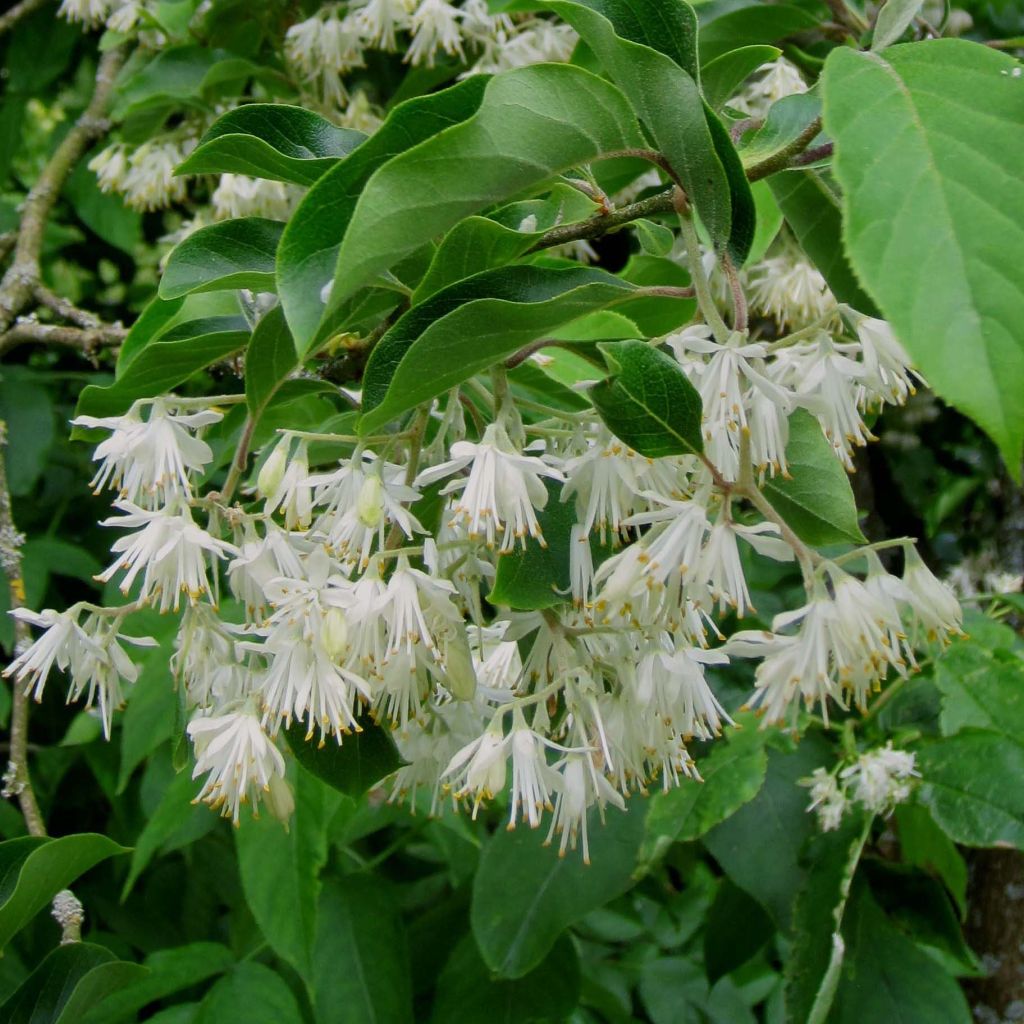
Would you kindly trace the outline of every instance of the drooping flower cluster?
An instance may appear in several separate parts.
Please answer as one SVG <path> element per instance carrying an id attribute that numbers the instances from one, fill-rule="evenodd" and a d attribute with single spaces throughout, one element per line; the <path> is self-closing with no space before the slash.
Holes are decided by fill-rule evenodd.
<path id="1" fill-rule="evenodd" d="M 281 731 L 317 744 L 340 743 L 374 721 L 390 728 L 405 762 L 388 783 L 392 799 L 478 809 L 507 792 L 509 822 L 537 826 L 549 814 L 549 840 L 589 855 L 589 819 L 652 785 L 668 788 L 697 773 L 686 744 L 713 738 L 732 721 L 713 684 L 732 658 L 758 658 L 751 704 L 770 722 L 797 724 L 804 709 L 828 720 L 831 708 L 863 707 L 887 678 L 914 668 L 916 648 L 959 630 L 960 606 L 905 540 L 903 576 L 889 573 L 872 546 L 825 558 L 801 543 L 774 509 L 751 499 L 754 475 L 785 474 L 789 418 L 801 408 L 843 461 L 869 436 L 860 415 L 875 403 L 904 401 L 912 383 L 905 357 L 885 324 L 842 309 L 841 333 L 814 332 L 768 341 L 694 325 L 664 339 L 702 398 L 705 454 L 650 459 L 632 450 L 589 413 L 524 420 L 508 397 L 494 399 L 489 421 L 470 438 L 457 391 L 423 409 L 398 433 L 363 439 L 282 430 L 267 443 L 240 505 L 215 490 L 203 497 L 196 482 L 214 457 L 201 433 L 221 420 L 221 412 L 172 397 L 139 401 L 120 417 L 77 419 L 77 426 L 110 432 L 96 449 L 96 488 L 112 487 L 121 516 L 106 523 L 130 531 L 112 544 L 116 558 L 100 579 L 118 579 L 137 604 L 183 613 L 171 664 L 186 693 L 202 797 L 237 822 L 242 804 L 263 802 L 283 816 L 290 807 Z M 38 697 L 53 666 L 69 673 L 71 693 L 99 706 L 106 727 L 135 671 L 120 645 L 124 609 L 76 608 L 24 616 L 45 631 L 7 670 Z M 732 627 L 755 611 L 746 573 L 750 557 L 799 562 L 808 591 L 805 605 L 776 615 L 769 630 Z M 874 810 L 897 801 L 907 773 L 881 755 L 861 761 L 814 791 L 815 805 L 832 822 L 848 792 Z M 516 560 L 552 544 L 566 561 L 562 585 L 535 611 L 516 611 L 503 602 L 501 577 Z M 315 453 L 325 440 L 350 451 L 334 463 Z"/>

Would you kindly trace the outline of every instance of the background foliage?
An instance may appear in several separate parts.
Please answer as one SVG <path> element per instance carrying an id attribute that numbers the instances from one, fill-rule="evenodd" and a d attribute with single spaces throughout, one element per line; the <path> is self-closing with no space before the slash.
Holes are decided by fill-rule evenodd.
<path id="1" fill-rule="evenodd" d="M 33 782 L 52 838 L 28 836 L 16 803 L 0 803 L 0 1015 L 5 1021 L 191 1024 L 438 1021 L 707 1022 L 967 1022 L 971 1014 L 961 986 L 1019 953 L 966 942 L 973 849 L 1024 846 L 1024 666 L 1013 582 L 983 583 L 986 572 L 1024 570 L 1019 472 L 1024 419 L 1021 319 L 1024 216 L 1018 187 L 1024 88 L 1012 53 L 1024 34 L 1024 14 L 1012 4 L 970 2 L 950 14 L 892 0 L 878 7 L 718 0 L 697 5 L 698 41 L 661 33 L 661 17 L 682 5 L 630 2 L 491 4 L 492 9 L 553 11 L 584 35 L 571 64 L 608 77 L 543 65 L 502 73 L 486 87 L 455 58 L 426 69 L 380 52 L 355 77 L 384 123 L 368 140 L 315 114 L 281 49 L 285 29 L 316 9 L 308 3 L 165 0 L 144 7 L 149 44 L 82 30 L 42 2 L 5 31 L 0 137 L 0 231 L 17 232 L 25 199 L 92 96 L 100 53 L 131 48 L 103 118 L 132 146 L 160 133 L 206 126 L 187 158 L 188 197 L 171 209 L 135 210 L 99 187 L 84 155 L 63 181 L 40 238 L 41 283 L 112 328 L 77 323 L 74 338 L 35 330 L 62 320 L 55 306 L 1 335 L 0 418 L 7 424 L 6 475 L 22 546 L 25 605 L 39 609 L 96 597 L 109 538 L 96 526 L 107 506 L 88 492 L 91 448 L 67 435 L 72 415 L 120 413 L 139 395 L 244 392 L 262 445 L 278 425 L 353 428 L 342 386 L 361 380 L 367 432 L 530 343 L 586 316 L 596 339 L 616 341 L 614 316 L 630 317 L 651 338 L 689 321 L 693 303 L 631 295 L 631 285 L 688 285 L 686 271 L 671 261 L 670 204 L 595 243 L 593 266 L 530 253 L 570 194 L 584 221 L 596 207 L 556 177 L 607 153 L 650 143 L 677 164 L 712 243 L 742 259 L 766 250 L 782 219 L 843 302 L 884 313 L 935 389 L 880 417 L 853 479 L 860 519 L 829 507 L 829 485 L 808 502 L 790 493 L 811 544 L 920 535 L 932 567 L 968 581 L 968 636 L 878 697 L 867 716 L 839 714 L 828 730 L 811 721 L 798 739 L 739 710 L 750 680 L 733 667 L 714 683 L 742 727 L 696 756 L 704 780 L 638 799 L 591 826 L 591 864 L 556 856 L 530 829 L 505 830 L 501 799 L 474 818 L 392 806 L 376 783 L 398 765 L 390 740 L 373 730 L 320 753 L 289 735 L 296 813 L 287 831 L 270 816 L 232 826 L 198 805 L 169 658 L 175 624 L 153 614 L 139 629 L 157 637 L 108 743 L 95 716 L 65 706 L 55 684 L 33 711 L 29 752 Z M 916 754 L 921 778 L 912 798 L 887 819 L 855 815 L 834 832 L 819 833 L 799 780 L 887 740 Z M 181 220 L 204 208 L 222 173 L 262 176 L 308 191 L 286 225 L 268 217 L 224 220 L 190 235 L 158 271 Z M 735 132 L 742 112 L 723 112 L 740 154 L 716 114 L 756 68 L 781 50 L 817 87 L 807 100 L 776 106 L 756 133 Z M 796 568 L 750 564 L 757 626 L 800 597 Z M 617 377 L 606 418 L 624 438 L 638 424 L 626 343 L 603 346 Z M 86 908 L 85 941 L 61 946 L 47 906 L 69 884 Z M 526 364 L 512 378 L 518 395 L 574 407 L 580 396 Z M 212 431 L 211 481 L 226 476 L 244 418 L 240 406 Z M 380 272 L 390 270 L 416 307 L 368 358 L 363 341 L 400 303 Z M 593 166 L 597 189 L 612 193 L 644 170 L 626 157 Z M 529 583 L 551 570 L 511 563 L 495 585 L 530 605 Z M 258 322 L 236 295 L 276 289 L 282 306 Z M 835 143 L 835 156 L 782 172 L 802 145 Z M 967 38 L 875 49 L 929 35 L 933 18 Z M 749 191 L 743 172 L 758 165 L 768 182 Z M 15 628 L 2 616 L 0 642 L 10 652 Z M 668 451 L 692 433 L 684 424 L 663 443 Z M 530 209 L 537 231 L 515 230 Z M 454 295 L 445 288 L 487 269 Z"/>

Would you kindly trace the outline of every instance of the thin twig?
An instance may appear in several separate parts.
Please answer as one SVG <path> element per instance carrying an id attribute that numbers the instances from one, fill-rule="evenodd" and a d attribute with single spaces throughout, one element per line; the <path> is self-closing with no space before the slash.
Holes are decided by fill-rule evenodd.
<path id="1" fill-rule="evenodd" d="M 93 329 L 101 326 L 101 321 L 95 314 L 77 307 L 69 300 L 58 295 L 42 284 L 38 284 L 35 290 L 35 296 L 39 304 L 49 309 L 63 319 L 83 329 Z"/>
<path id="2" fill-rule="evenodd" d="M 230 469 L 219 499 L 225 504 L 229 503 L 247 467 L 249 451 L 256 425 L 256 419 L 249 414 L 246 419 Z"/>
<path id="3" fill-rule="evenodd" d="M 99 62 L 93 94 L 85 110 L 57 147 L 24 201 L 12 263 L 0 283 L 0 331 L 6 330 L 20 313 L 24 312 L 35 299 L 41 278 L 40 257 L 46 223 L 67 178 L 91 143 L 106 131 L 107 125 L 104 116 L 113 92 L 115 80 L 125 61 L 128 51 L 126 46 L 119 46 L 104 53 Z"/>
<path id="4" fill-rule="evenodd" d="M 793 141 L 762 161 L 747 168 L 746 175 L 749 181 L 756 181 L 789 167 L 793 159 L 804 152 L 821 131 L 822 124 L 820 116 L 812 121 Z"/>
<path id="5" fill-rule="evenodd" d="M 21 345 L 33 343 L 59 345 L 79 350 L 87 356 L 92 356 L 100 349 L 114 347 L 121 344 L 127 334 L 127 330 L 119 324 L 104 324 L 88 329 L 41 323 L 35 320 L 26 319 L 16 323 L 8 330 L 0 335 L 0 357 Z"/>
<path id="6" fill-rule="evenodd" d="M 29 835 L 46 836 L 46 828 L 30 779 L 27 756 L 29 707 L 25 687 L 15 680 L 12 684 L 12 702 L 9 761 L 7 772 L 4 777 L 5 791 L 17 797 Z M 24 607 L 25 593 L 20 549 L 25 540 L 14 524 L 6 473 L 4 450 L 7 440 L 6 424 L 0 421 L 0 564 L 6 577 L 11 611 Z M 32 642 L 28 624 L 20 618 L 14 618 L 15 656 L 25 651 Z"/>
<path id="7" fill-rule="evenodd" d="M 535 252 L 570 242 L 600 237 L 634 221 L 662 213 L 669 213 L 673 211 L 671 188 L 658 194 L 625 206 L 606 214 L 600 214 L 576 223 L 556 226 L 545 233 L 539 241 L 528 252 Z"/>
<path id="8" fill-rule="evenodd" d="M 22 0 L 0 16 L 0 35 L 12 30 L 22 19 L 45 5 L 49 0 Z"/>

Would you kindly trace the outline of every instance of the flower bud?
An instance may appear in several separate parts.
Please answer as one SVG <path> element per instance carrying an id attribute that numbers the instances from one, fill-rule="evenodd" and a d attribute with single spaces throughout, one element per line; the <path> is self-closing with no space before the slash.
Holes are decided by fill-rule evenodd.
<path id="1" fill-rule="evenodd" d="M 465 630 L 461 628 L 450 629 L 449 638 L 445 648 L 446 687 L 456 700 L 467 701 L 474 697 L 477 685 L 477 679 L 467 636 Z"/>
<path id="2" fill-rule="evenodd" d="M 348 629 L 346 616 L 342 609 L 335 607 L 328 609 L 323 618 L 321 634 L 321 641 L 325 650 L 332 661 L 339 662 L 348 650 Z"/>
<path id="3" fill-rule="evenodd" d="M 257 477 L 257 490 L 260 496 L 266 499 L 271 498 L 278 490 L 282 482 L 287 464 L 287 450 L 289 446 L 289 440 L 285 437 L 275 447 L 261 468 Z"/>
<path id="4" fill-rule="evenodd" d="M 374 473 L 366 477 L 361 487 L 357 501 L 357 515 L 361 523 L 369 529 L 375 528 L 381 523 L 384 514 L 383 495 L 383 485 L 380 476 Z"/>

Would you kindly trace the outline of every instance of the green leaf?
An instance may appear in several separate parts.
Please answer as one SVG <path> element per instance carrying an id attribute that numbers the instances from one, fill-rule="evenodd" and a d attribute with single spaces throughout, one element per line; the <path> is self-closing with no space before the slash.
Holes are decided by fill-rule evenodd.
<path id="1" fill-rule="evenodd" d="M 705 967 L 709 981 L 714 982 L 740 967 L 753 957 L 776 931 L 774 925 L 764 908 L 726 877 L 719 886 L 706 919 L 703 946 Z"/>
<path id="2" fill-rule="evenodd" d="M 807 880 L 797 895 L 794 907 L 793 943 L 785 965 L 785 1003 L 788 1024 L 805 1024 L 807 1020 L 823 1021 L 834 998 L 843 956 L 841 927 L 852 880 L 868 834 L 867 824 L 861 815 L 852 814 L 836 830 L 814 836 L 809 843 Z"/>
<path id="3" fill-rule="evenodd" d="M 956 735 L 923 745 L 918 749 L 917 766 L 922 778 L 918 793 L 919 800 L 929 808 L 936 823 L 956 842 L 968 846 L 1012 845 L 1024 850 L 1024 793 L 1019 786 L 1007 785 L 1007 780 L 1018 778 L 1024 770 L 1024 746 L 997 733 L 970 728 L 961 730 Z"/>
<path id="4" fill-rule="evenodd" d="M 145 968 L 137 964 L 118 960 L 104 947 L 88 943 L 76 942 L 52 949 L 39 965 L 0 1008 L 0 1018 L 7 1024 L 77 1024 L 89 1009 L 105 1000 L 108 995 L 148 973 Z"/>
<path id="5" fill-rule="evenodd" d="M 181 834 L 192 822 L 216 824 L 216 815 L 205 805 L 196 805 L 194 801 L 200 784 L 193 780 L 189 771 L 182 770 L 174 773 L 157 806 L 147 818 L 145 825 L 135 840 L 129 872 L 122 888 L 121 898 L 123 902 L 129 895 L 139 877 L 159 851 L 169 845 L 172 838 Z"/>
<path id="6" fill-rule="evenodd" d="M 420 304 L 443 288 L 483 271 L 509 263 L 526 253 L 542 235 L 543 231 L 521 232 L 489 218 L 474 216 L 459 223 L 447 233 L 438 248 L 427 272 L 412 296 L 413 305 Z"/>
<path id="7" fill-rule="evenodd" d="M 261 318 L 254 331 L 246 353 L 245 376 L 246 399 L 249 413 L 253 420 L 258 420 L 287 378 L 298 366 L 294 343 L 285 318 L 283 308 L 278 304 Z"/>
<path id="8" fill-rule="evenodd" d="M 164 299 L 172 299 L 194 292 L 247 288 L 259 292 L 273 291 L 275 287 L 275 253 L 285 225 L 259 216 L 229 220 L 203 228 L 186 237 L 170 253 L 159 287 L 159 296 Z"/>
<path id="9" fill-rule="evenodd" d="M 115 377 L 122 375 L 127 367 L 142 350 L 157 336 L 165 330 L 183 313 L 184 299 L 166 301 L 157 297 L 152 299 L 145 307 L 128 332 L 121 346 L 115 369 Z"/>
<path id="10" fill-rule="evenodd" d="M 780 231 L 783 221 L 783 215 L 767 180 L 752 182 L 751 191 L 756 209 L 756 228 L 747 263 L 760 262 Z"/>
<path id="11" fill-rule="evenodd" d="M 561 485 L 550 480 L 544 480 L 549 495 L 545 508 L 538 512 L 538 519 L 545 541 L 544 546 L 532 538 L 527 538 L 525 551 L 519 548 L 498 557 L 494 584 L 486 599 L 492 604 L 519 610 L 535 610 L 553 607 L 569 599 L 570 582 L 569 578 L 571 531 L 576 521 L 575 501 L 561 501 Z M 600 564 L 602 554 L 607 554 L 608 549 L 599 549 L 596 537 L 580 543 L 590 543 L 594 565 Z"/>
<path id="12" fill-rule="evenodd" d="M 680 0 L 643 1 L 591 0 L 585 5 L 567 0 L 552 0 L 547 5 L 578 32 L 628 98 L 650 134 L 656 149 L 667 159 L 720 251 L 728 245 L 737 264 L 742 264 L 749 249 L 753 225 L 741 221 L 733 225 L 735 197 L 723 156 L 733 145 L 712 111 L 706 109 L 699 89 L 694 42 L 696 18 L 691 7 Z"/>
<path id="13" fill-rule="evenodd" d="M 582 267 L 558 269 L 519 265 L 483 272 L 440 291 L 402 316 L 374 347 L 363 378 L 363 414 L 359 426 L 360 433 L 368 433 L 402 413 L 460 383 L 509 356 L 528 343 L 585 314 L 627 299 L 634 291 L 633 286 L 601 270 Z"/>
<path id="14" fill-rule="evenodd" d="M 726 739 L 714 743 L 708 756 L 700 761 L 698 767 L 703 780 L 683 779 L 678 786 L 652 797 L 647 818 L 642 860 L 648 868 L 661 857 L 671 843 L 698 839 L 756 797 L 764 782 L 768 763 L 765 748 L 765 733 L 756 729 L 752 720 L 743 728 L 728 731 Z"/>
<path id="15" fill-rule="evenodd" d="M 138 678 L 129 691 L 127 707 L 122 718 L 121 745 L 117 792 L 123 793 L 132 777 L 134 770 L 164 742 L 171 738 L 176 710 L 177 698 L 170 660 L 174 652 L 175 631 L 171 632 L 167 627 L 175 624 L 166 618 L 160 625 L 159 646 L 142 650 L 134 659 L 140 670 Z"/>
<path id="16" fill-rule="evenodd" d="M 473 932 L 485 963 L 502 978 L 521 978 L 542 962 L 563 930 L 589 912 L 630 888 L 643 828 L 643 804 L 633 800 L 625 812 L 607 809 L 603 825 L 596 811 L 588 817 L 590 864 L 585 864 L 577 852 L 561 858 L 553 848 L 543 845 L 537 831 L 521 828 L 497 831 L 485 847 L 474 882 L 471 915 Z"/>
<path id="17" fill-rule="evenodd" d="M 846 950 L 832 1013 L 828 1019 L 831 1024 L 863 1024 L 868 1021 L 891 1021 L 903 1024 L 969 1024 L 972 1018 L 962 991 L 953 977 L 933 958 L 919 949 L 912 940 L 896 929 L 874 901 L 866 885 L 857 885 L 850 900 L 843 929 Z"/>
<path id="18" fill-rule="evenodd" d="M 871 50 L 877 52 L 896 42 L 911 25 L 923 5 L 923 0 L 886 0 L 877 15 L 873 30 Z"/>
<path id="19" fill-rule="evenodd" d="M 830 289 L 837 299 L 869 315 L 878 313 L 875 305 L 863 290 L 852 269 L 843 247 L 841 238 L 842 224 L 839 195 L 827 177 L 816 170 L 790 170 L 769 176 L 766 180 L 790 228 L 804 251 L 824 277 Z"/>
<path id="20" fill-rule="evenodd" d="M 586 392 L 607 427 L 626 444 L 642 455 L 652 458 L 703 452 L 700 396 L 674 358 L 640 341 L 631 341 L 598 343 L 613 374 Z"/>
<path id="21" fill-rule="evenodd" d="M 727 7 L 719 8 L 728 12 L 701 25 L 699 36 L 699 44 L 702 61 L 709 62 L 741 47 L 750 45 L 774 43 L 796 33 L 818 27 L 817 17 L 797 7 L 781 4 L 752 4 L 730 12 Z"/>
<path id="22" fill-rule="evenodd" d="M 656 257 L 667 257 L 675 245 L 675 235 L 671 229 L 654 221 L 644 220 L 637 220 L 633 225 L 643 252 Z"/>
<path id="23" fill-rule="evenodd" d="M 467 119 L 478 109 L 488 79 L 484 76 L 474 76 L 442 92 L 409 100 L 393 109 L 382 127 L 371 138 L 314 185 L 294 213 L 287 226 L 278 251 L 278 291 L 299 352 L 302 356 L 314 346 L 318 326 L 326 310 L 320 291 L 332 281 L 338 269 L 338 253 L 361 194 L 370 176 L 391 158 Z M 331 311 L 341 306 L 340 301 L 331 305 Z"/>
<path id="24" fill-rule="evenodd" d="M 128 850 L 100 834 L 84 833 L 57 838 L 24 837 L 0 843 L 0 951 L 10 938 L 51 901 L 53 896 L 99 862 Z"/>
<path id="25" fill-rule="evenodd" d="M 0 418 L 6 425 L 5 459 L 9 492 L 15 496 L 24 496 L 32 491 L 47 465 L 47 455 L 56 437 L 55 414 L 51 393 L 41 385 L 13 378 L 0 381 Z"/>
<path id="26" fill-rule="evenodd" d="M 651 338 L 665 335 L 684 326 L 692 320 L 697 308 L 696 300 L 644 296 L 630 300 L 619 307 L 619 312 L 636 323 L 638 330 L 632 337 Z M 669 285 L 682 288 L 691 285 L 690 277 L 684 268 L 670 259 L 655 257 L 640 253 L 633 255 L 619 276 L 630 283 L 641 286 Z"/>
<path id="27" fill-rule="evenodd" d="M 810 776 L 814 768 L 834 759 L 832 748 L 818 732 L 804 736 L 794 753 L 770 750 L 765 782 L 756 796 L 704 836 L 703 842 L 733 882 L 745 890 L 765 907 L 782 930 L 790 931 L 794 900 L 805 881 L 807 874 L 799 856 L 804 843 L 816 830 L 814 816 L 807 813 L 807 791 L 796 784 L 798 780 Z"/>
<path id="28" fill-rule="evenodd" d="M 713 109 L 718 110 L 735 94 L 742 83 L 762 65 L 773 61 L 782 53 L 778 47 L 766 45 L 750 45 L 731 50 L 704 64 L 700 73 L 702 88 L 706 100 Z"/>
<path id="29" fill-rule="evenodd" d="M 249 338 L 248 326 L 242 317 L 205 317 L 175 326 L 147 344 L 135 357 L 114 384 L 104 387 L 89 385 L 81 393 L 75 414 L 102 417 L 122 414 L 137 399 L 159 395 L 174 388 L 198 372 L 244 348 Z M 80 428 L 76 428 L 71 438 L 81 436 Z"/>
<path id="30" fill-rule="evenodd" d="M 307 772 L 299 772 L 295 779 L 296 809 L 289 829 L 270 815 L 243 820 L 235 834 L 239 871 L 246 902 L 270 947 L 309 983 L 314 973 L 317 906 L 320 893 L 319 873 L 327 858 L 329 824 L 343 798 Z"/>
<path id="31" fill-rule="evenodd" d="M 815 93 L 800 93 L 781 98 L 770 107 L 761 127 L 744 141 L 739 151 L 744 167 L 750 167 L 775 155 L 799 138 L 821 114 L 821 101 Z"/>
<path id="32" fill-rule="evenodd" d="M 825 125 L 835 142 L 834 169 L 843 190 L 844 241 L 852 263 L 899 338 L 938 394 L 976 421 L 998 445 L 1012 474 L 1019 480 L 1024 429 L 1024 333 L 1024 287 L 1018 274 L 1006 272 L 1024 263 L 1024 196 L 1017 185 L 1024 147 L 1019 127 L 1024 117 L 1024 95 L 1012 73 L 1021 67 L 1013 57 L 978 44 L 956 39 L 941 39 L 892 48 L 879 56 L 837 47 L 826 61 L 824 76 Z"/>
<path id="33" fill-rule="evenodd" d="M 967 727 L 975 727 L 1001 733 L 1018 742 L 1024 742 L 1024 660 L 1010 652 L 993 652 L 972 639 L 957 641 L 935 661 L 934 679 L 942 695 L 941 728 L 943 735 L 949 736 Z"/>
<path id="34" fill-rule="evenodd" d="M 406 938 L 394 893 L 385 881 L 372 875 L 349 875 L 330 879 L 324 885 L 319 906 L 315 947 L 313 984 L 316 1019 L 324 1022 L 337 1019 L 339 1008 L 343 1007 L 345 1024 L 411 1024 L 413 1017 L 412 995 Z"/>
<path id="35" fill-rule="evenodd" d="M 917 803 L 905 803 L 896 807 L 895 816 L 902 861 L 940 877 L 956 903 L 962 917 L 967 911 L 967 868 L 965 860 L 953 842 L 938 826 L 926 808 Z"/>
<path id="36" fill-rule="evenodd" d="M 175 948 L 159 950 L 149 955 L 144 962 L 149 975 L 133 982 L 107 998 L 101 1008 L 90 1012 L 79 1024 L 125 1024 L 136 1019 L 138 1011 L 177 992 L 191 988 L 228 969 L 234 961 L 231 951 L 221 944 L 210 942 L 198 942 Z"/>
<path id="37" fill-rule="evenodd" d="M 113 113 L 119 118 L 156 108 L 188 105 L 205 112 L 208 108 L 201 97 L 206 90 L 233 80 L 244 80 L 260 70 L 255 64 L 235 57 L 225 50 L 195 45 L 182 45 L 161 50 L 150 60 L 118 85 Z"/>
<path id="38" fill-rule="evenodd" d="M 244 962 L 238 964 L 212 987 L 203 1000 L 195 1019 L 195 1024 L 303 1024 L 303 1018 L 294 995 L 282 978 L 268 967 L 258 962 Z"/>
<path id="39" fill-rule="evenodd" d="M 506 71 L 488 81 L 480 106 L 470 118 L 393 157 L 373 174 L 359 197 L 342 240 L 328 313 L 375 277 L 465 217 L 602 154 L 644 145 L 640 129 L 626 100 L 613 85 L 580 68 L 561 64 L 543 64 Z M 312 191 L 302 206 L 311 205 Z"/>
<path id="40" fill-rule="evenodd" d="M 855 501 L 849 478 L 824 435 L 816 418 L 805 410 L 797 410 L 789 418 L 789 438 L 786 449 L 789 477 L 776 476 L 765 480 L 762 490 L 797 535 L 809 545 L 818 546 L 839 543 L 865 543 L 859 526 Z"/>
<path id="41" fill-rule="evenodd" d="M 400 767 L 402 762 L 394 743 L 386 729 L 367 719 L 361 723 L 361 730 L 345 737 L 341 745 L 329 738 L 320 744 L 307 736 L 307 727 L 301 723 L 295 722 L 284 731 L 288 744 L 299 763 L 310 773 L 340 792 L 356 797 L 367 791 Z"/>
<path id="42" fill-rule="evenodd" d="M 500 1021 L 504 1024 L 531 1024 L 538 1021 L 566 1021 L 579 1001 L 580 969 L 577 955 L 571 939 L 563 934 L 540 964 L 520 978 L 509 980 L 495 978 L 483 960 L 471 935 L 466 935 L 454 948 L 438 979 L 431 1020 L 436 1024 L 478 1024 L 485 1021 Z"/>
<path id="43" fill-rule="evenodd" d="M 131 256 L 142 240 L 142 213 L 125 206 L 120 195 L 100 191 L 95 173 L 89 169 L 87 162 L 83 159 L 74 170 L 64 187 L 63 193 L 71 203 L 78 218 L 104 241 Z"/>
<path id="44" fill-rule="evenodd" d="M 236 173 L 258 178 L 282 181 L 311 186 L 366 139 L 362 132 L 338 127 L 313 112 L 300 107 L 278 104 L 249 103 L 229 111 L 216 120 L 205 133 L 194 150 L 176 172 L 181 174 Z"/>

